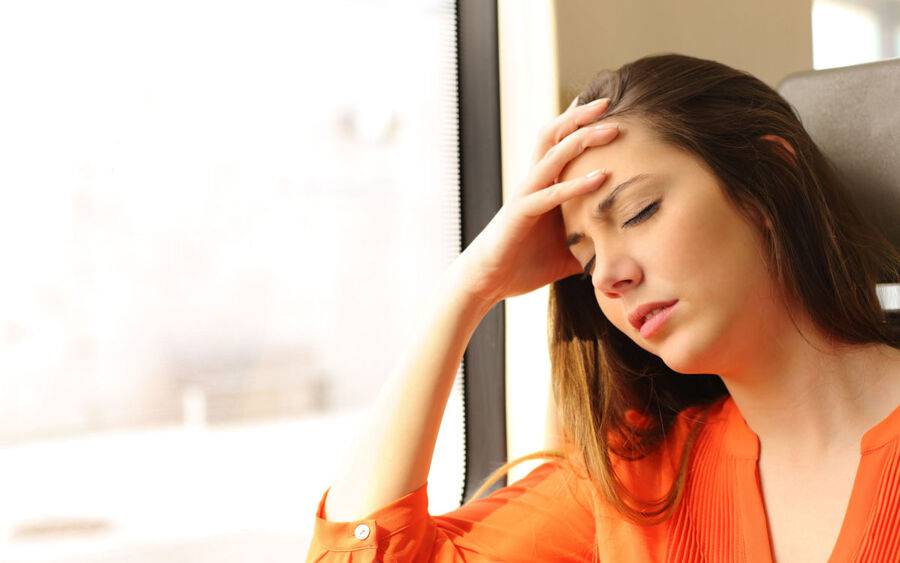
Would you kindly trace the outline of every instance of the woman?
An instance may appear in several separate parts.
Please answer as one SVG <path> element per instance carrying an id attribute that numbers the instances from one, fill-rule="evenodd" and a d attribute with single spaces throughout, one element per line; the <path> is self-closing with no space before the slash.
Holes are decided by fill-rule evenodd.
<path id="1" fill-rule="evenodd" d="M 532 170 L 521 187 L 443 276 L 421 330 L 379 396 L 365 434 L 349 452 L 344 474 L 322 495 L 309 561 L 826 561 L 895 561 L 900 559 L 900 341 L 897 325 L 886 320 L 875 291 L 875 283 L 900 279 L 900 253 L 855 210 L 838 175 L 807 134 L 789 104 L 757 78 L 712 61 L 674 54 L 646 57 L 598 75 L 569 108 L 541 131 Z M 427 477 L 437 433 L 454 376 L 471 333 L 494 303 L 549 284 L 553 391 L 565 444 L 561 449 L 524 456 L 498 469 L 466 505 L 435 517 L 427 513 Z M 554 458 L 512 485 L 476 498 L 515 463 L 540 456 Z"/>

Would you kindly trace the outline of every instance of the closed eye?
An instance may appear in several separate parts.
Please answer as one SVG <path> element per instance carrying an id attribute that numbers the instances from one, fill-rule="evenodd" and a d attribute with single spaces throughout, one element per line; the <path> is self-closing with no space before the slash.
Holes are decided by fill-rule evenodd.
<path id="1" fill-rule="evenodd" d="M 623 228 L 636 224 L 640 223 L 651 215 L 652 215 L 658 205 L 659 199 L 650 204 L 642 210 L 636 215 L 632 218 L 627 221 L 623 224 Z"/>
<path id="2" fill-rule="evenodd" d="M 642 222 L 654 214 L 661 200 L 656 200 L 644 208 L 637 214 L 622 225 L 624 229 Z M 591 280 L 591 268 L 595 260 L 596 256 L 594 256 L 586 263 L 584 272 L 580 277 L 580 279 L 587 280 Z"/>

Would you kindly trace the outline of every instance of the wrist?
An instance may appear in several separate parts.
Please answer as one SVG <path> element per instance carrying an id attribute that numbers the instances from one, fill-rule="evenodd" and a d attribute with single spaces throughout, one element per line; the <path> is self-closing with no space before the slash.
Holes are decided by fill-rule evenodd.
<path id="1" fill-rule="evenodd" d="M 444 292 L 467 310 L 484 316 L 498 303 L 503 299 L 484 295 L 476 291 L 474 282 L 476 278 L 461 255 L 445 270 L 442 281 Z"/>

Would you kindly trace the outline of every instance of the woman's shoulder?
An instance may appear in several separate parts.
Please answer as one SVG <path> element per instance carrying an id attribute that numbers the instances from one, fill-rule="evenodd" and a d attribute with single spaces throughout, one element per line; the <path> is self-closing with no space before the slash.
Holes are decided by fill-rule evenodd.
<path id="1" fill-rule="evenodd" d="M 629 459 L 612 454 L 611 459 L 616 474 L 624 485 L 640 497 L 655 498 L 666 493 L 677 477 L 682 455 L 686 446 L 690 445 L 691 449 L 690 463 L 696 456 L 697 451 L 707 451 L 716 449 L 716 443 L 722 440 L 724 425 L 730 413 L 730 396 L 725 396 L 707 404 L 690 406 L 680 411 L 664 437 L 656 447 L 640 458 Z"/>
<path id="2" fill-rule="evenodd" d="M 667 491 L 677 474 L 681 455 L 693 432 L 693 451 L 715 449 L 715 443 L 722 440 L 724 424 L 730 415 L 730 396 L 726 395 L 708 404 L 689 406 L 679 412 L 666 434 L 657 446 L 642 456 L 633 459 L 615 455 L 615 448 L 610 448 L 610 459 L 612 468 L 620 482 L 631 490 L 657 496 Z M 563 483 L 572 490 L 590 490 L 593 483 L 582 457 L 568 441 L 560 447 L 566 454 L 564 458 L 547 461 L 534 469 L 530 477 L 537 480 L 546 480 L 556 486 Z M 626 418 L 630 424 L 640 426 L 647 422 L 635 411 L 627 411 Z"/>

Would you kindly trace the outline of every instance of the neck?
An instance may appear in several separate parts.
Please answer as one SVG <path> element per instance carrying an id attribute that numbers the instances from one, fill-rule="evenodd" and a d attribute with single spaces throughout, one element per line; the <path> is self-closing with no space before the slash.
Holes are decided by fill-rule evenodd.
<path id="1" fill-rule="evenodd" d="M 884 344 L 873 344 L 849 346 L 836 344 L 817 334 L 815 338 L 808 337 L 813 332 L 808 325 L 800 335 L 791 324 L 790 330 L 770 331 L 771 339 L 764 345 L 769 354 L 747 354 L 738 368 L 719 373 L 746 423 L 757 436 L 767 457 L 783 459 L 792 463 L 817 464 L 824 460 L 858 453 L 862 436 L 869 429 L 888 416 L 900 403 L 900 351 Z"/>

